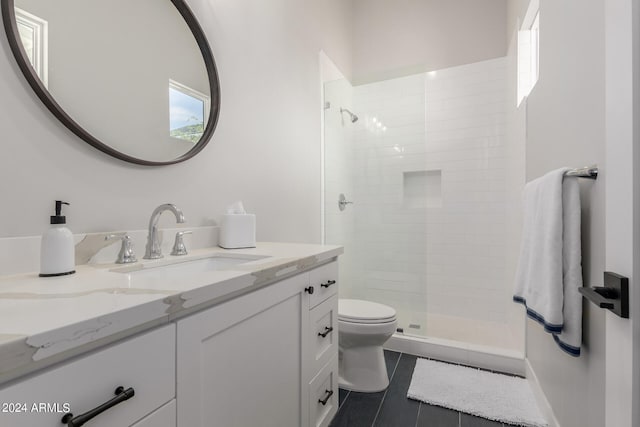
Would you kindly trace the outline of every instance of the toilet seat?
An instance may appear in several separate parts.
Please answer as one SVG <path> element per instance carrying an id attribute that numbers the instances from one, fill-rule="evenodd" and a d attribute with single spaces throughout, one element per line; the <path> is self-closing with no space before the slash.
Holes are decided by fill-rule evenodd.
<path id="1" fill-rule="evenodd" d="M 391 307 L 377 303 L 368 301 L 351 299 L 339 299 L 338 320 L 342 322 L 364 324 L 372 324 L 391 323 L 396 321 L 396 311 Z"/>

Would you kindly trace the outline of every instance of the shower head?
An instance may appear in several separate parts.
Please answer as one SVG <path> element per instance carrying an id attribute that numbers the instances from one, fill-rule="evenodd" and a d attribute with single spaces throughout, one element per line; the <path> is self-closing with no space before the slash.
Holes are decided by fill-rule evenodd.
<path id="1" fill-rule="evenodd" d="M 341 113 L 345 112 L 349 114 L 351 122 L 354 123 L 358 120 L 358 116 L 353 113 L 347 109 L 341 107 L 340 109 L 340 113 Z"/>

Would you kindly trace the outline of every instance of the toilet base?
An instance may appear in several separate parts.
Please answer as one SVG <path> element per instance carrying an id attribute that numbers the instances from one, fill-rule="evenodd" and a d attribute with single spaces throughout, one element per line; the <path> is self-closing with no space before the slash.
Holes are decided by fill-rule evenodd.
<path id="1" fill-rule="evenodd" d="M 389 382 L 383 350 L 381 345 L 376 346 L 358 347 L 346 349 L 340 347 L 339 362 L 339 387 L 347 390 L 359 392 L 377 392 L 385 390 L 388 386 Z"/>

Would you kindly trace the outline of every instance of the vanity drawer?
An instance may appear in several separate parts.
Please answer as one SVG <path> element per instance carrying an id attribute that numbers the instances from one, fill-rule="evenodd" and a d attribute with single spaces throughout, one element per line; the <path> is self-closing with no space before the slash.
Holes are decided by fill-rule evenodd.
<path id="1" fill-rule="evenodd" d="M 314 287 L 314 293 L 310 297 L 310 306 L 311 309 L 331 296 L 337 294 L 338 282 L 338 262 L 336 261 L 331 262 L 331 263 L 321 266 L 310 271 L 310 285 Z"/>
<path id="2" fill-rule="evenodd" d="M 175 325 L 171 324 L 71 361 L 0 389 L 0 402 L 23 405 L 26 411 L 20 413 L 13 411 L 0 413 L 0 425 L 16 427 L 48 427 L 62 425 L 61 420 L 66 412 L 66 405 L 75 416 L 88 412 L 115 397 L 114 392 L 118 387 L 133 388 L 135 393 L 131 398 L 114 406 L 92 419 L 88 424 L 92 427 L 130 426 L 175 397 Z"/>
<path id="3" fill-rule="evenodd" d="M 313 375 L 319 371 L 333 356 L 337 354 L 338 348 L 338 296 L 334 295 L 310 311 L 310 340 L 312 344 L 312 362 L 311 367 Z"/>
<path id="4" fill-rule="evenodd" d="M 310 383 L 310 420 L 309 427 L 327 427 L 337 412 L 339 403 L 338 382 L 338 357 L 336 354 L 320 371 Z"/>

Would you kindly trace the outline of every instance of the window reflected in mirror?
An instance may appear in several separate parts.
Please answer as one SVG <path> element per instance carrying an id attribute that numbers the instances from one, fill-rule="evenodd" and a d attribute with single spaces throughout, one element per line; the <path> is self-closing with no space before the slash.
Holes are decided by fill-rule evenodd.
<path id="1" fill-rule="evenodd" d="M 170 124 L 169 129 L 171 137 L 196 143 L 200 140 L 204 132 L 205 124 L 205 119 L 209 113 L 210 98 L 206 95 L 190 88 L 173 80 L 169 80 L 169 118 Z"/>
<path id="2" fill-rule="evenodd" d="M 48 36 L 48 22 L 41 18 L 19 8 L 15 8 L 17 26 L 21 41 L 28 59 L 36 73 L 43 83 L 45 87 L 48 87 L 48 50 L 47 46 Z"/>

